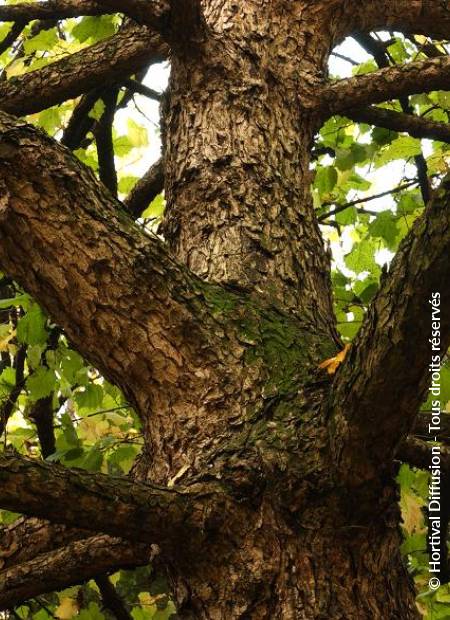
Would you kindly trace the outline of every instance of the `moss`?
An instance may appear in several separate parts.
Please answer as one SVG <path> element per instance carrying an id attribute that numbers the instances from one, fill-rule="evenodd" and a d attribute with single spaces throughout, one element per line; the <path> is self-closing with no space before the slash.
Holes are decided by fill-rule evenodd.
<path id="1" fill-rule="evenodd" d="M 246 352 L 246 360 L 249 365 L 261 359 L 266 370 L 267 380 L 264 386 L 263 398 L 269 398 L 276 395 L 286 395 L 294 392 L 307 381 L 308 377 L 317 369 L 318 363 L 335 353 L 335 345 L 315 334 L 312 330 L 308 330 L 300 321 L 274 310 L 264 309 L 257 312 L 253 309 L 249 309 L 237 323 L 240 340 L 249 345 Z"/>
<path id="2" fill-rule="evenodd" d="M 317 370 L 320 362 L 336 354 L 336 345 L 325 335 L 317 334 L 317 328 L 272 306 L 264 305 L 264 302 L 250 297 L 245 293 L 228 289 L 215 284 L 199 281 L 197 287 L 202 303 L 206 302 L 212 316 L 224 326 L 234 327 L 236 338 L 245 348 L 245 361 L 248 366 L 259 363 L 262 368 L 264 377 L 262 399 L 296 393 Z"/>
<path id="3" fill-rule="evenodd" d="M 230 316 L 235 310 L 239 303 L 239 295 L 233 291 L 230 291 L 219 285 L 199 280 L 196 283 L 196 287 L 199 294 L 206 303 L 214 317 L 221 316 L 225 318 Z"/>

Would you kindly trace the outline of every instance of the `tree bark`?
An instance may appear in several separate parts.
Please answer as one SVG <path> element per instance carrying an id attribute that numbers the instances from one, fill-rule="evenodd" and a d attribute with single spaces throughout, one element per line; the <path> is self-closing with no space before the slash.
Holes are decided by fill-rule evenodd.
<path id="1" fill-rule="evenodd" d="M 413 426 L 425 385 L 427 333 L 423 299 L 448 277 L 448 183 L 409 235 L 369 311 L 365 326 L 334 381 L 318 366 L 340 347 L 332 305 L 329 256 L 323 244 L 310 193 L 310 152 L 314 136 L 327 114 L 414 91 L 418 68 L 433 77 L 433 88 L 448 81 L 448 61 L 439 59 L 328 85 L 325 68 L 331 47 L 344 35 L 376 23 L 374 3 L 363 2 L 367 15 L 348 2 L 203 1 L 201 16 L 196 1 L 183 5 L 196 29 L 191 38 L 171 2 L 169 21 L 155 22 L 172 48 L 172 75 L 163 106 L 164 173 L 167 213 L 162 228 L 166 243 L 135 226 L 123 207 L 68 150 L 22 121 L 0 113 L 0 263 L 64 329 L 74 346 L 122 389 L 141 419 L 146 440 L 144 455 L 134 473 L 135 483 L 5 456 L 0 459 L 0 506 L 69 525 L 161 546 L 154 563 L 168 574 L 181 618 L 207 620 L 417 619 L 414 592 L 400 553 L 398 494 L 394 479 L 396 450 Z M 108 87 L 167 50 L 159 35 L 135 27 L 83 52 L 88 64 L 77 55 L 1 85 L 2 109 L 19 114 L 32 112 L 79 95 L 106 79 Z M 62 587 L 61 568 L 70 556 L 77 557 L 81 577 L 92 577 L 86 543 L 72 531 L 71 547 L 62 543 L 35 557 L 20 555 L 5 568 L 12 598 L 40 593 L 31 578 L 38 568 L 46 574 L 51 587 Z M 412 27 L 408 20 L 380 1 L 385 23 Z M 410 368 L 412 325 L 422 328 L 417 365 Z M 442 3 L 435 1 L 425 11 L 424 24 L 432 25 Z M 98 565 L 108 570 L 115 562 L 100 544 Z M 386 316 L 392 323 L 397 351 L 383 334 Z M 408 415 L 396 416 L 398 402 L 408 409 Z M 448 339 L 448 295 L 443 336 Z M 395 378 L 399 391 L 384 397 Z M 126 11 L 127 2 L 107 2 Z M 59 502 L 44 501 L 56 492 Z M 338 6 L 340 21 L 330 15 Z M 425 254 L 427 239 L 434 247 Z"/>

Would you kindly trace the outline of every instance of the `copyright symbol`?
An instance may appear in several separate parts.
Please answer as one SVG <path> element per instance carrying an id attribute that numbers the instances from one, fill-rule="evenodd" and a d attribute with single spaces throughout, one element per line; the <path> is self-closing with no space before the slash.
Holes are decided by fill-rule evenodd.
<path id="1" fill-rule="evenodd" d="M 440 580 L 436 577 L 431 577 L 429 581 L 429 586 L 431 590 L 437 590 L 440 586 Z"/>

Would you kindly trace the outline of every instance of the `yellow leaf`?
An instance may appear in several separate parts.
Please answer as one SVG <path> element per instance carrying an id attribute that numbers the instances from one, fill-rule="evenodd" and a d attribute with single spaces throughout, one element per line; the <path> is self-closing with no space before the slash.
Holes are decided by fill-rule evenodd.
<path id="1" fill-rule="evenodd" d="M 9 347 L 8 345 L 10 340 L 14 338 L 16 333 L 16 330 L 14 330 L 8 334 L 4 337 L 0 339 L 0 351 L 8 351 Z"/>
<path id="2" fill-rule="evenodd" d="M 319 365 L 319 368 L 324 369 L 331 375 L 335 373 L 340 364 L 344 361 L 348 351 L 351 345 L 350 344 L 346 344 L 343 350 L 334 357 L 326 360 Z"/>
<path id="3" fill-rule="evenodd" d="M 54 612 L 54 616 L 60 620 L 70 620 L 75 617 L 78 613 L 78 607 L 75 600 L 67 597 L 62 599 L 60 604 Z"/>

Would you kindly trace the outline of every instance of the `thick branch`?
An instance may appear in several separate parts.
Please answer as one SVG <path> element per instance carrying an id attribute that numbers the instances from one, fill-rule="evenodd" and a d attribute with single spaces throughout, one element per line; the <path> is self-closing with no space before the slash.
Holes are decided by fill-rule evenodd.
<path id="1" fill-rule="evenodd" d="M 198 544 L 202 536 L 201 531 L 221 515 L 227 498 L 216 485 L 206 485 L 184 489 L 169 489 L 148 484 L 133 482 L 129 479 L 89 473 L 83 470 L 71 470 L 58 465 L 16 456 L 2 455 L 0 459 L 0 504 L 2 508 L 79 528 L 101 532 L 139 542 L 155 543 L 166 549 L 174 549 L 181 539 L 185 545 Z"/>
<path id="2" fill-rule="evenodd" d="M 450 342 L 450 291 L 447 284 L 450 278 L 450 179 L 446 179 L 421 217 L 417 220 L 411 231 L 402 243 L 388 274 L 381 282 L 380 289 L 369 309 L 366 318 L 345 362 L 338 373 L 332 398 L 333 417 L 331 429 L 334 453 L 340 476 L 352 484 L 357 484 L 368 478 L 376 476 L 382 464 L 389 464 L 401 442 L 411 430 L 420 405 L 425 395 L 430 378 L 429 366 L 432 354 L 444 356 Z M 439 298 L 440 340 L 438 350 L 433 352 L 430 342 L 433 306 L 429 303 L 438 292 Z"/>
<path id="3" fill-rule="evenodd" d="M 418 93 L 450 88 L 450 57 L 430 59 L 382 69 L 370 73 L 341 80 L 324 87 L 318 94 L 317 104 L 325 116 L 336 114 L 345 113 L 347 109 L 367 105 Z"/>
<path id="4" fill-rule="evenodd" d="M 388 67 L 391 63 L 391 58 L 386 48 L 386 44 L 379 41 L 367 33 L 356 33 L 355 38 L 365 50 L 373 55 L 379 68 Z M 428 178 L 428 168 L 426 160 L 422 152 L 420 152 L 413 157 L 417 168 L 419 184 L 424 204 L 428 202 L 430 198 L 430 184 Z M 414 111 L 412 107 L 408 96 L 401 96 L 399 100 L 402 111 L 407 115 L 414 116 Z"/>
<path id="5" fill-rule="evenodd" d="M 357 122 L 365 123 L 399 132 L 405 132 L 416 138 L 423 139 L 430 139 L 450 143 L 450 124 L 432 121 L 425 118 L 397 112 L 390 110 L 377 107 L 367 107 L 369 108 L 350 109 L 345 111 L 345 116 Z"/>
<path id="6" fill-rule="evenodd" d="M 53 0 L 42 2 L 27 2 L 20 4 L 8 4 L 0 6 L 0 21 L 4 22 L 15 21 L 19 21 L 28 22 L 34 20 L 61 19 L 87 15 L 98 15 L 115 12 L 106 5 L 102 7 L 102 3 L 86 0 Z"/>
<path id="7" fill-rule="evenodd" d="M 11 524 L 0 527 L 0 569 L 9 568 L 29 561 L 39 555 L 48 553 L 58 548 L 63 547 L 76 540 L 84 539 L 92 536 L 92 532 L 78 528 L 69 528 L 63 525 L 52 523 L 46 520 L 35 518 L 26 518 L 22 517 Z"/>
<path id="8" fill-rule="evenodd" d="M 0 84 L 0 109 L 18 116 L 38 112 L 51 106 L 76 97 L 103 84 L 114 83 L 134 73 L 151 62 L 158 62 L 164 59 L 169 51 L 158 35 L 149 33 L 144 29 L 135 28 L 121 31 L 112 37 L 33 72 L 12 78 L 6 82 Z"/>
<path id="9" fill-rule="evenodd" d="M 338 24 L 336 43 L 344 37 L 356 31 L 392 30 L 410 34 L 423 34 L 439 40 L 448 39 L 450 30 L 450 11 L 447 0 L 394 0 L 376 0 L 362 0 L 358 2 L 346 2 Z M 336 10 L 334 4 L 330 2 L 330 10 Z"/>
<path id="10" fill-rule="evenodd" d="M 203 32 L 204 23 L 200 0 L 184 0 L 180 3 L 176 0 L 97 0 L 100 4 L 130 17 L 138 23 L 146 26 L 159 33 L 173 48 L 184 49 L 191 44 L 197 43 L 200 39 Z"/>
<path id="11" fill-rule="evenodd" d="M 133 19 L 138 23 L 148 26 L 160 33 L 165 27 L 169 18 L 171 6 L 169 0 L 98 0 L 98 4 L 116 12 L 122 13 Z"/>
<path id="12" fill-rule="evenodd" d="M 65 547 L 55 550 L 48 554 L 42 554 L 27 562 L 0 572 L 0 610 L 9 608 L 44 593 L 62 589 L 89 579 L 103 573 L 122 568 L 128 568 L 147 564 L 150 559 L 150 548 L 142 544 L 131 544 L 120 539 L 102 535 L 78 541 L 73 542 Z"/>
<path id="13" fill-rule="evenodd" d="M 103 88 L 97 88 L 83 95 L 78 102 L 74 109 L 61 138 L 61 144 L 68 147 L 71 150 L 79 149 L 86 135 L 92 128 L 96 120 L 88 115 L 104 90 Z"/>
<path id="14" fill-rule="evenodd" d="M 162 192 L 164 188 L 164 163 L 162 158 L 150 167 L 144 175 L 135 185 L 124 201 L 126 208 L 134 218 L 139 218 L 142 212 L 146 209 L 156 196 Z"/>
<path id="15" fill-rule="evenodd" d="M 194 369 L 205 363 L 205 355 L 215 356 L 209 329 L 214 320 L 204 300 L 203 286 L 185 268 L 174 263 L 159 240 L 144 234 L 125 213 L 121 204 L 102 188 L 90 170 L 73 157 L 69 151 L 33 127 L 0 113 L 0 182 L 2 187 L 0 210 L 0 265 L 29 291 L 63 329 L 77 349 L 122 389 L 140 413 L 146 415 L 153 390 L 174 390 L 179 377 L 184 377 L 185 387 L 197 377 Z M 195 339 L 183 338 L 186 331 L 195 334 Z"/>

